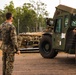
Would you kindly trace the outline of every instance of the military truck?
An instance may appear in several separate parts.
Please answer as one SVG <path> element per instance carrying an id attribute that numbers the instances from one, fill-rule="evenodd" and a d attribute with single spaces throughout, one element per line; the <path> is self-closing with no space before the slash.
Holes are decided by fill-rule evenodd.
<path id="1" fill-rule="evenodd" d="M 76 9 L 63 5 L 58 5 L 56 8 L 56 10 L 53 18 L 53 22 L 52 23 L 54 24 L 49 23 L 48 26 L 49 27 L 51 28 L 51 31 L 45 32 L 42 36 L 42 40 L 41 38 L 39 48 L 40 54 L 43 56 L 41 57 L 48 58 L 53 58 L 57 55 L 59 51 L 65 52 L 71 54 L 75 54 L 76 51 L 75 50 L 76 37 L 75 33 L 76 35 Z"/>

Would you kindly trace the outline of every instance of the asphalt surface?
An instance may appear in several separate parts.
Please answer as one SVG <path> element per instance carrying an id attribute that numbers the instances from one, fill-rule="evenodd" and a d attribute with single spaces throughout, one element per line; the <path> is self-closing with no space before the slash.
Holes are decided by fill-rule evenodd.
<path id="1" fill-rule="evenodd" d="M 15 54 L 15 59 L 14 66 L 13 75 L 76 75 L 76 71 L 75 56 L 73 55 L 66 54 L 64 53 L 60 53 L 53 59 L 45 59 L 39 54 L 41 53 L 22 53 L 24 54 L 16 55 Z M 2 61 L 1 58 L 2 60 L 2 55 L 0 53 L 0 75 L 2 75 Z"/>

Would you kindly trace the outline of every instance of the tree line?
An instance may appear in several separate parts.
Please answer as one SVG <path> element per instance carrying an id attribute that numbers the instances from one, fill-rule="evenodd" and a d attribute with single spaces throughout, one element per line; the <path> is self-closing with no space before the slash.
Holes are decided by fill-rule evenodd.
<path id="1" fill-rule="evenodd" d="M 7 4 L 2 11 L 0 8 L 0 24 L 5 21 L 5 15 L 8 11 L 9 12 L 13 13 L 14 18 L 14 22 L 13 23 L 17 29 L 17 31 L 19 27 L 19 33 L 25 32 L 29 31 L 27 32 L 31 32 L 40 31 L 41 28 L 46 26 L 45 18 L 44 17 L 48 16 L 48 13 L 45 8 L 46 8 L 46 4 L 45 4 L 41 2 L 36 2 L 32 0 L 29 0 L 32 2 L 28 3 L 24 3 L 21 7 L 16 7 L 15 9 L 13 1 L 10 2 L 8 6 Z"/>

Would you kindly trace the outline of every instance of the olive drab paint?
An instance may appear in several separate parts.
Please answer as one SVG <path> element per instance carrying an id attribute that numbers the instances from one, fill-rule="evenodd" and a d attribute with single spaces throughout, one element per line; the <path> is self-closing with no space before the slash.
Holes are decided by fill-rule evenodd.
<path id="1" fill-rule="evenodd" d="M 51 25 L 47 26 L 50 27 L 52 29 L 50 33 L 50 30 L 49 32 L 45 32 L 43 35 L 40 45 L 40 51 L 42 56 L 45 57 L 49 57 L 52 55 L 50 54 L 54 54 L 50 52 L 52 52 L 51 49 L 53 50 L 67 52 L 65 53 L 75 54 L 75 44 L 76 34 L 75 36 L 76 33 L 73 32 L 74 29 L 75 31 L 76 25 L 76 9 L 63 5 L 58 5 L 56 8 L 56 10 L 54 14 L 53 21 L 53 25 L 49 26 Z M 43 48 L 41 48 L 43 45 L 42 41 L 43 42 L 46 40 L 42 40 L 46 37 L 44 36 L 48 37 L 46 36 L 50 37 L 51 41 L 52 40 L 51 44 L 52 44 L 50 48 L 49 49 L 51 50 L 46 53 L 45 47 Z M 52 56 L 55 57 L 55 56 L 56 55 Z"/>
<path id="2" fill-rule="evenodd" d="M 53 20 L 54 19 L 54 32 L 53 32 L 53 38 L 52 38 L 53 40 L 52 41 L 54 45 L 53 45 L 53 48 L 57 49 L 62 50 L 64 51 L 67 50 L 67 47 L 69 47 L 68 51 L 65 51 L 69 53 L 75 53 L 75 50 L 72 49 L 75 49 L 75 48 L 72 48 L 73 44 L 72 42 L 73 42 L 73 37 L 75 36 L 73 35 L 73 30 L 76 27 L 76 23 L 75 26 L 72 26 L 71 23 L 72 22 L 72 17 L 71 17 L 73 14 L 76 14 L 76 9 L 72 8 L 71 7 L 65 6 L 64 5 L 60 5 L 56 7 L 56 11 L 55 12 Z M 57 28 L 58 23 L 60 25 L 58 27 L 60 27 L 60 29 Z M 76 22 L 76 18 L 75 18 L 75 22 Z M 68 38 L 68 37 L 71 37 L 71 38 Z M 69 40 L 71 43 L 69 43 Z M 70 36 L 73 36 L 73 37 Z M 69 46 L 66 45 L 69 45 Z M 76 17 L 76 15 L 75 16 Z M 71 35 L 69 36 L 69 35 Z M 67 39 L 69 39 L 67 40 Z M 71 33 L 70 32 L 71 32 Z M 71 48 L 70 48 L 71 47 Z M 72 50 L 72 51 L 71 50 Z"/>

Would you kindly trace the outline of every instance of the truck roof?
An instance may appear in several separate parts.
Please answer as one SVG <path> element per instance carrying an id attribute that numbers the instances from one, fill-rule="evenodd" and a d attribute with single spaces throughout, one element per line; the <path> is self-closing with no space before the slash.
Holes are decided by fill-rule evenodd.
<path id="1" fill-rule="evenodd" d="M 74 8 L 73 8 L 63 5 L 59 4 L 61 5 L 59 5 L 55 8 L 68 12 L 72 14 L 75 13 L 76 13 L 76 9 Z"/>

